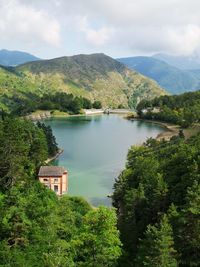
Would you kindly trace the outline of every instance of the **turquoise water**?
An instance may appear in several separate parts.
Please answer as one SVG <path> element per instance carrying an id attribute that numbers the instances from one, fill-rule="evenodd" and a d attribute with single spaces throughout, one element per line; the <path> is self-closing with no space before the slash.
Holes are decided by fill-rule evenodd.
<path id="1" fill-rule="evenodd" d="M 56 165 L 65 166 L 69 173 L 69 194 L 72 195 L 82 196 L 89 200 L 89 202 L 96 206 L 101 204 L 110 205 L 112 201 L 106 196 L 112 194 L 113 183 L 125 166 L 126 158 L 128 150 L 133 144 L 140 144 L 150 137 L 155 137 L 164 130 L 161 126 L 150 122 L 134 121 L 129 121 L 118 115 L 99 115 L 95 116 L 83 116 L 58 119 L 53 119 L 45 121 L 46 124 L 51 126 L 54 134 L 60 147 L 64 149 L 64 153 L 55 162 Z"/>

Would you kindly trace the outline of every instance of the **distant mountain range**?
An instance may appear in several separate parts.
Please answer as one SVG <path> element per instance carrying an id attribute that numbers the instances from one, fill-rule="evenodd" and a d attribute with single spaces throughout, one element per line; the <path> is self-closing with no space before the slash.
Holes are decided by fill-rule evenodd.
<path id="1" fill-rule="evenodd" d="M 31 98 L 35 95 L 42 95 L 46 93 L 62 92 L 71 93 L 77 96 L 83 96 L 93 101 L 96 100 L 100 100 L 104 107 L 136 107 L 137 103 L 142 99 L 151 99 L 157 96 L 168 94 L 156 82 L 136 72 L 129 69 L 123 64 L 103 54 L 94 54 L 90 55 L 80 55 L 69 57 L 64 57 L 48 60 L 41 60 L 23 64 L 16 67 L 0 67 L 0 108 L 9 109 L 16 97 L 25 98 Z"/>
<path id="2" fill-rule="evenodd" d="M 194 91 L 200 89 L 200 70 L 188 70 L 180 69 L 171 65 L 166 62 L 164 62 L 164 58 L 167 58 L 167 56 L 162 55 L 163 60 L 160 60 L 154 57 L 147 57 L 139 56 L 135 57 L 121 58 L 117 60 L 124 64 L 131 69 L 137 71 L 142 74 L 157 81 L 159 85 L 165 89 L 172 94 L 177 94 L 189 91 Z M 198 67 L 198 65 L 195 66 Z M 185 65 L 186 67 L 186 62 Z"/>
<path id="3" fill-rule="evenodd" d="M 176 56 L 165 54 L 160 53 L 158 54 L 153 55 L 153 58 L 155 58 L 163 61 L 169 64 L 170 65 L 175 67 L 179 69 L 186 70 L 200 69 L 200 57 L 198 54 L 194 54 L 190 56 Z"/>
<path id="4" fill-rule="evenodd" d="M 97 94 L 102 100 L 103 96 L 99 96 L 96 92 L 97 83 L 100 83 L 99 78 L 102 79 L 102 71 L 107 69 L 107 64 L 104 65 L 105 59 L 103 61 L 103 54 L 87 55 L 81 55 L 69 57 L 64 57 L 59 59 L 45 60 L 41 60 L 33 55 L 19 51 L 11 51 L 3 49 L 5 50 L 0 50 L 0 65 L 7 66 L 16 66 L 30 62 L 32 63 L 25 66 L 29 68 L 30 72 L 38 75 L 39 72 L 46 73 L 45 78 L 49 72 L 54 75 L 57 74 L 56 81 L 59 75 L 64 75 L 68 81 L 63 83 L 65 88 L 67 84 L 71 91 L 75 91 L 72 88 L 78 87 L 81 91 L 83 88 L 86 92 L 93 91 L 93 97 L 91 92 L 89 96 L 95 98 Z M 154 80 L 163 88 L 172 94 L 177 94 L 189 91 L 194 91 L 200 89 L 200 59 L 198 55 L 188 56 L 190 57 L 178 56 L 173 56 L 165 54 L 156 54 L 151 57 L 142 56 L 123 58 L 118 59 L 119 62 L 126 65 L 130 69 L 150 78 Z M 114 84 L 114 75 L 112 81 L 109 87 L 119 82 L 118 78 L 117 76 Z M 120 88 L 127 87 L 127 81 L 125 85 L 120 84 Z M 109 74 L 114 73 L 108 69 Z M 36 64 L 31 64 L 37 61 L 40 61 Z M 123 78 L 123 82 L 126 81 L 125 76 Z M 128 101 L 122 100 L 123 104 Z M 136 99 L 136 92 L 133 98 Z M 112 66 L 117 64 L 112 62 Z M 102 85 L 105 89 L 104 81 Z M 112 103 L 111 99 L 107 102 Z M 94 80 L 91 76 L 97 78 Z M 114 71 L 116 74 L 116 70 L 114 67 Z M 104 79 L 105 75 L 106 71 L 104 73 Z M 130 102 L 130 94 L 129 96 L 129 100 Z M 139 99 L 142 93 L 140 94 Z M 107 82 L 108 77 L 106 79 Z"/>
<path id="5" fill-rule="evenodd" d="M 26 63 L 27 62 L 39 60 L 39 58 L 35 57 L 35 56 L 25 52 L 17 51 L 11 51 L 4 49 L 2 50 L 0 50 L 0 65 L 7 66 L 16 66 L 20 64 Z"/>

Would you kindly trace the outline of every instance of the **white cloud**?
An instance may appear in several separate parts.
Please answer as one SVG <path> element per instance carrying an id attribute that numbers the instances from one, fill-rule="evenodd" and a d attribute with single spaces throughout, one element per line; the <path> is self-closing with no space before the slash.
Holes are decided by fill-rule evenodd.
<path id="1" fill-rule="evenodd" d="M 199 14 L 200 6 L 200 1 L 196 0 L 168 0 L 164 1 L 160 0 L 41 0 L 0 0 L 0 33 L 8 42 L 18 38 L 23 43 L 27 43 L 32 42 L 39 50 L 39 45 L 43 43 L 54 45 L 61 43 L 61 51 L 65 51 L 75 53 L 97 51 L 101 50 L 114 56 L 119 56 L 117 53 L 120 51 L 120 57 L 124 54 L 150 54 L 160 52 L 189 55 L 195 52 L 200 52 L 200 18 Z M 62 35 L 62 44 L 60 39 Z"/>
<path id="2" fill-rule="evenodd" d="M 115 30 L 110 27 L 101 27 L 97 29 L 94 29 L 89 25 L 88 20 L 86 16 L 82 16 L 84 17 L 78 17 L 76 18 L 78 29 L 85 34 L 85 37 L 88 42 L 93 45 L 98 46 L 102 46 L 104 45 L 111 39 L 114 32 L 114 31 Z"/>
<path id="3" fill-rule="evenodd" d="M 59 24 L 56 19 L 52 17 L 42 10 L 38 10 L 33 7 L 24 5 L 26 4 L 21 3 L 17 0 L 0 0 L 0 31 L 1 39 L 10 41 L 12 42 L 18 40 L 25 43 L 32 44 L 38 44 L 45 43 L 49 45 L 56 46 L 60 45 L 60 28 Z"/>

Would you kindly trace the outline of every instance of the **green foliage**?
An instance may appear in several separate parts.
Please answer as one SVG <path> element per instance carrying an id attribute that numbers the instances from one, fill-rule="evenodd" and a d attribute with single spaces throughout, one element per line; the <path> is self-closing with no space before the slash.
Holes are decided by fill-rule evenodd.
<path id="1" fill-rule="evenodd" d="M 119 256 L 121 251 L 120 247 L 119 234 L 116 228 L 116 217 L 113 211 L 107 208 L 101 208 L 94 211 L 82 198 L 64 196 L 58 199 L 54 193 L 46 188 L 38 182 L 32 181 L 32 183 L 26 183 L 20 186 L 14 187 L 2 197 L 0 209 L 1 214 L 0 225 L 0 258 L 1 266 L 36 266 L 40 267 L 45 266 L 59 267 L 96 266 L 113 266 Z"/>
<path id="2" fill-rule="evenodd" d="M 137 107 L 138 114 L 143 118 L 147 119 L 151 119 L 164 121 L 173 123 L 181 125 L 183 127 L 187 127 L 195 123 L 200 121 L 200 91 L 195 92 L 191 92 L 176 96 L 177 95 L 171 96 L 162 96 L 158 98 L 151 100 L 144 100 L 139 103 Z M 143 112 L 144 109 L 147 112 Z M 157 111 L 154 110 L 156 107 Z"/>
<path id="3" fill-rule="evenodd" d="M 168 216 L 164 215 L 160 223 L 160 225 L 152 226 L 151 225 L 147 226 L 147 230 L 146 230 L 144 238 L 139 245 L 137 257 L 136 262 L 136 266 L 140 267 L 145 266 L 153 267 L 157 266 L 162 267 L 174 267 L 178 266 L 178 264 L 175 257 L 176 256 L 176 252 L 174 248 L 173 247 L 174 245 L 172 228 L 168 221 L 167 217 Z"/>
<path id="4" fill-rule="evenodd" d="M 58 198 L 53 191 L 49 190 L 35 179 L 37 175 L 38 169 L 49 154 L 54 153 L 57 146 L 54 138 L 51 129 L 39 123 L 38 126 L 29 121 L 18 119 L 5 118 L 0 124 L 0 140 L 1 144 L 0 149 L 0 266 L 5 267 L 19 267 L 23 266 L 36 267 L 64 267 L 91 266 L 114 266 L 121 252 L 121 244 L 119 240 L 119 233 L 116 227 L 116 216 L 114 210 L 106 208 L 93 209 L 83 198 L 65 196 Z"/>
<path id="5" fill-rule="evenodd" d="M 93 105 L 91 106 L 96 109 L 101 109 L 102 107 L 102 105 L 100 101 L 94 101 Z"/>
<path id="6" fill-rule="evenodd" d="M 46 139 L 48 147 L 48 154 L 51 158 L 51 156 L 55 156 L 58 152 L 59 151 L 58 146 L 56 142 L 55 136 L 53 134 L 52 130 L 50 126 L 46 126 L 44 123 L 38 122 L 37 124 L 38 128 L 42 129 L 43 133 L 44 132 Z"/>
<path id="7" fill-rule="evenodd" d="M 199 211 L 200 153 L 200 137 L 199 135 L 186 141 L 182 137 L 172 138 L 169 142 L 149 140 L 141 147 L 134 147 L 129 150 L 126 168 L 119 177 L 114 186 L 113 203 L 118 211 L 118 223 L 121 235 L 121 239 L 125 250 L 120 260 L 120 266 L 135 266 L 134 262 L 137 257 L 138 266 L 199 266 L 200 250 L 200 222 Z"/>
<path id="8" fill-rule="evenodd" d="M 12 119 L 6 118 L 4 121 L 0 122 L 0 144 L 1 142 L 0 151 L 0 189 L 7 189 L 11 187 L 15 184 L 22 179 L 29 179 L 29 176 L 33 176 L 34 173 L 39 166 L 47 159 L 48 155 L 48 151 L 47 142 L 44 134 L 42 130 L 41 130 L 31 122 L 22 120 Z"/>
<path id="9" fill-rule="evenodd" d="M 93 107 L 91 101 L 85 98 L 81 97 L 73 97 L 75 96 L 71 94 L 61 93 L 57 93 L 53 94 L 45 94 L 41 97 L 34 95 L 32 96 L 31 100 L 29 99 L 14 98 L 13 101 L 12 105 L 14 105 L 14 108 L 12 110 L 12 114 L 20 116 L 29 114 L 30 113 L 37 110 L 58 110 L 62 112 L 68 112 L 71 114 L 79 114 L 83 108 L 89 108 Z"/>
<path id="10" fill-rule="evenodd" d="M 80 245 L 78 245 L 80 252 L 79 258 L 76 266 L 94 267 L 113 266 L 116 261 L 121 253 L 119 237 L 119 234 L 115 226 L 116 224 L 116 217 L 115 212 L 104 207 L 100 207 L 96 210 L 91 210 L 84 218 L 84 222 L 83 226 L 82 233 L 79 238 Z"/>

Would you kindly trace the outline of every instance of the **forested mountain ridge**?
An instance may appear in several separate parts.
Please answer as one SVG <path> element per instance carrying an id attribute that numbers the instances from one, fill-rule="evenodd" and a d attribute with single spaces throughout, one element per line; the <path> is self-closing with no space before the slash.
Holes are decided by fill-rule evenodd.
<path id="1" fill-rule="evenodd" d="M 91 99 L 92 100 L 98 100 L 102 102 L 103 106 L 110 106 L 116 107 L 120 105 L 126 107 L 130 106 L 134 107 L 139 100 L 143 98 L 152 98 L 158 95 L 160 95 L 167 93 L 151 80 L 139 74 L 128 69 L 124 65 L 109 57 L 103 54 L 92 54 L 90 55 L 80 55 L 69 57 L 56 58 L 56 59 L 28 63 L 18 67 L 17 70 L 24 73 L 28 78 L 40 81 L 43 85 L 47 84 L 52 87 L 57 86 L 56 90 L 63 90 L 74 94 L 78 93 Z"/>
<path id="2" fill-rule="evenodd" d="M 0 50 L 0 65 L 9 66 L 14 66 L 28 62 L 33 61 L 39 60 L 39 58 L 35 56 L 25 52 L 19 51 L 10 51 L 5 49 L 1 49 L 3 50 Z"/>
<path id="3" fill-rule="evenodd" d="M 104 107 L 135 107 L 140 100 L 146 98 L 151 99 L 157 96 L 166 94 L 166 92 L 162 89 L 153 81 L 127 68 L 122 64 L 111 58 L 103 54 L 94 54 L 90 55 L 81 55 L 69 57 L 64 57 L 50 60 L 46 60 L 27 63 L 14 68 L 0 68 L 0 104 L 2 108 L 9 109 L 13 102 L 14 98 L 29 99 L 39 96 L 41 97 L 46 94 L 54 94 L 58 92 L 64 92 L 68 94 L 73 94 L 73 96 L 79 96 L 84 97 L 92 101 L 100 101 Z"/>
<path id="4" fill-rule="evenodd" d="M 194 91 L 200 89 L 200 77 L 198 71 L 188 70 L 183 70 L 173 66 L 158 58 L 141 56 L 135 57 L 121 58 L 117 60 L 124 64 L 128 67 L 139 72 L 140 73 L 158 82 L 159 85 L 167 90 L 170 94 L 178 94 L 189 91 Z"/>

